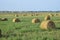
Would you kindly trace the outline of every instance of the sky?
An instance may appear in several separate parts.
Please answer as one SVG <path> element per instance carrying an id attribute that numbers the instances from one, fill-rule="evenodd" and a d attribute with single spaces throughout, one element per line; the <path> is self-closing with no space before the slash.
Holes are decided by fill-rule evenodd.
<path id="1" fill-rule="evenodd" d="M 0 0 L 0 11 L 60 11 L 60 0 Z"/>

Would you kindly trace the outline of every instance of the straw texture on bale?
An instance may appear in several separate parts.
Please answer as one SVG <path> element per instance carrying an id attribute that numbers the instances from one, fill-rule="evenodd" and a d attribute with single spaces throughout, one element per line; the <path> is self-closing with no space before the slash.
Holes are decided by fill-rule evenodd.
<path id="1" fill-rule="evenodd" d="M 35 19 L 32 19 L 32 23 L 37 23 L 41 21 L 37 18 L 33 18 Z"/>
<path id="2" fill-rule="evenodd" d="M 40 26 L 41 29 L 45 30 L 54 29 L 55 27 L 55 23 L 53 21 L 49 20 L 47 21 L 43 21 Z"/>
<path id="3" fill-rule="evenodd" d="M 14 17 L 13 22 L 19 22 L 21 21 L 17 18 L 15 18 Z"/>
<path id="4" fill-rule="evenodd" d="M 45 20 L 50 20 L 50 16 L 48 14 L 45 18 Z"/>
<path id="5" fill-rule="evenodd" d="M 5 18 L 1 18 L 1 21 L 7 21 L 9 19 Z"/>

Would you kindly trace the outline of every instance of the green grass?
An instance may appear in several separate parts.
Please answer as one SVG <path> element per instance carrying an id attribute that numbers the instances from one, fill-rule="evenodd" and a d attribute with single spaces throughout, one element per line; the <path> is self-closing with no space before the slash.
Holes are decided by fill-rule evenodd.
<path id="1" fill-rule="evenodd" d="M 0 28 L 2 31 L 3 36 L 0 38 L 0 40 L 60 40 L 60 22 L 55 22 L 56 21 L 60 21 L 60 17 L 59 16 L 55 16 L 51 17 L 51 21 L 52 19 L 54 21 L 56 25 L 56 28 L 58 28 L 50 31 L 44 31 L 39 28 L 39 27 L 41 23 L 44 19 L 45 16 L 40 16 L 42 15 L 38 16 L 21 16 L 17 17 L 21 20 L 21 22 L 15 23 L 12 22 L 12 19 L 16 17 L 12 16 L 6 16 L 0 15 L 0 18 L 6 17 L 7 19 L 8 17 L 8 21 L 0 21 Z M 31 22 L 33 18 L 39 18 L 41 22 L 39 23 L 34 24 Z M 5 13 L 5 15 L 6 15 L 6 14 Z M 43 15 L 44 15 L 44 14 L 43 13 Z"/>

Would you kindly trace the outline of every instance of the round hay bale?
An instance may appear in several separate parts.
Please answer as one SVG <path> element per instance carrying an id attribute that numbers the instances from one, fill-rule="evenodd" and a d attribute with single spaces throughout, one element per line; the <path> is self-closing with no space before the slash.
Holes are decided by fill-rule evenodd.
<path id="1" fill-rule="evenodd" d="M 58 16 L 58 14 L 55 14 L 55 16 Z"/>
<path id="2" fill-rule="evenodd" d="M 23 16 L 27 16 L 27 14 L 23 14 Z"/>
<path id="3" fill-rule="evenodd" d="M 50 17 L 55 16 L 53 14 L 49 14 Z"/>
<path id="4" fill-rule="evenodd" d="M 1 18 L 1 21 L 7 21 L 9 19 L 5 18 Z"/>
<path id="5" fill-rule="evenodd" d="M 28 16 L 35 16 L 33 14 L 29 14 Z"/>
<path id="6" fill-rule="evenodd" d="M 35 19 L 32 19 L 32 23 L 37 23 L 41 21 L 37 18 L 33 18 Z"/>
<path id="7" fill-rule="evenodd" d="M 40 26 L 41 29 L 45 30 L 54 29 L 55 27 L 55 23 L 53 21 L 49 20 L 45 21 L 43 21 Z"/>
<path id="8" fill-rule="evenodd" d="M 45 18 L 45 20 L 50 20 L 50 16 L 48 14 Z"/>
<path id="9" fill-rule="evenodd" d="M 35 16 L 39 16 L 39 14 L 35 14 Z"/>
<path id="10" fill-rule="evenodd" d="M 34 16 L 32 13 L 31 16 Z"/>
<path id="11" fill-rule="evenodd" d="M 17 13 L 16 15 L 15 13 L 15 17 L 18 17 Z"/>
<path id="12" fill-rule="evenodd" d="M 17 18 L 15 18 L 14 17 L 13 22 L 19 22 L 21 21 Z"/>

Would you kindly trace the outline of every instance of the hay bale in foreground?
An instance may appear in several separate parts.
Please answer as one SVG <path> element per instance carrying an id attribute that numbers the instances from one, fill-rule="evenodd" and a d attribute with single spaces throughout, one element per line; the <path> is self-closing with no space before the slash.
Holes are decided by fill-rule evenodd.
<path id="1" fill-rule="evenodd" d="M 41 21 L 37 18 L 33 18 L 35 19 L 32 19 L 32 23 L 37 23 Z"/>
<path id="2" fill-rule="evenodd" d="M 7 21 L 9 19 L 5 18 L 1 18 L 1 21 Z"/>
<path id="3" fill-rule="evenodd" d="M 19 22 L 21 21 L 17 18 L 15 18 L 14 17 L 13 22 Z"/>
<path id="4" fill-rule="evenodd" d="M 50 16 L 48 14 L 45 18 L 45 20 L 50 20 Z"/>
<path id="5" fill-rule="evenodd" d="M 55 27 L 55 23 L 53 21 L 49 20 L 45 21 L 43 21 L 40 26 L 41 29 L 45 30 L 54 29 Z"/>

